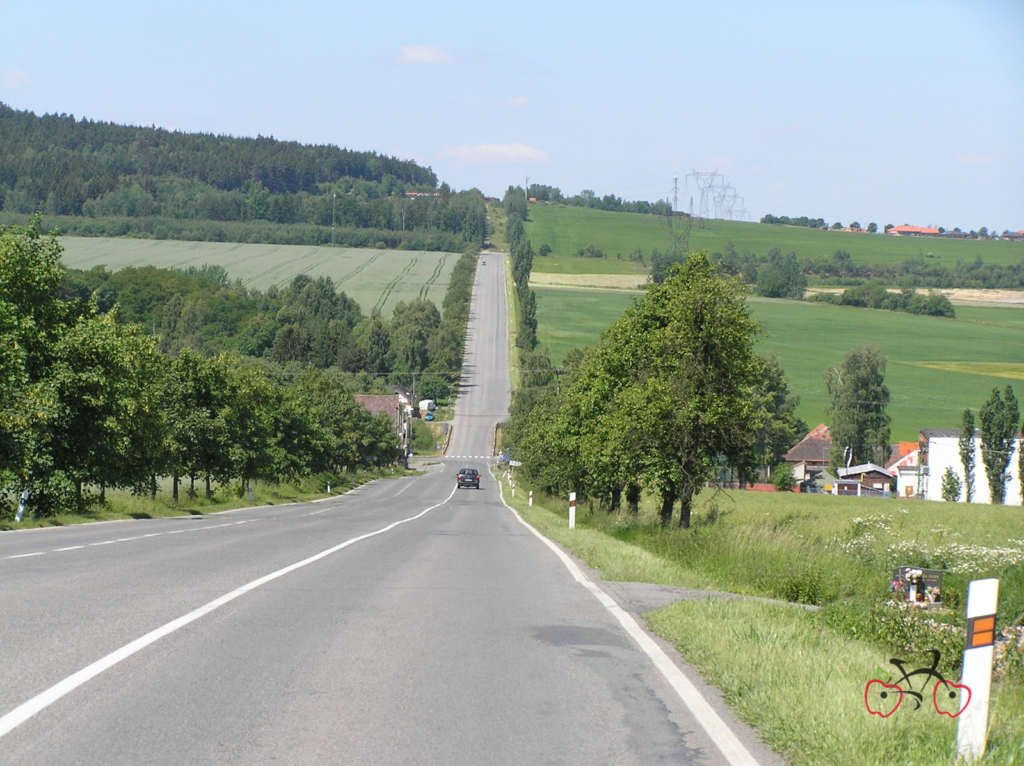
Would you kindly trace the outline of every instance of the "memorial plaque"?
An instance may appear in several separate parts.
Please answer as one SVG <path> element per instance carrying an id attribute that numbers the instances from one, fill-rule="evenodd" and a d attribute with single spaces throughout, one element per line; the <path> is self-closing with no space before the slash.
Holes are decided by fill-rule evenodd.
<path id="1" fill-rule="evenodd" d="M 911 566 L 901 566 L 894 569 L 893 576 L 894 591 L 896 591 L 908 601 L 924 603 L 937 603 L 941 601 L 941 584 L 942 574 L 941 570 L 929 569 Z M 915 571 L 921 574 L 914 583 L 914 578 L 907 574 Z M 896 583 L 902 584 L 897 588 Z"/>

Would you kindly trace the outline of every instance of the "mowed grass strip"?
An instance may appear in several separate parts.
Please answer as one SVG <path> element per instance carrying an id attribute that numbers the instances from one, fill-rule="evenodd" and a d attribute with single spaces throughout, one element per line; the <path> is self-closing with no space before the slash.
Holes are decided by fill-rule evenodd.
<path id="1" fill-rule="evenodd" d="M 750 298 L 751 312 L 765 329 L 757 344 L 760 353 L 777 357 L 786 374 L 791 391 L 800 396 L 799 415 L 812 426 L 824 421 L 828 398 L 823 375 L 830 366 L 838 366 L 849 351 L 874 344 L 888 359 L 886 378 L 891 397 L 889 408 L 893 440 L 915 440 L 921 428 L 957 428 L 965 408 L 979 408 L 993 387 L 1020 384 L 1019 372 L 1024 363 L 1024 345 L 1021 341 L 1024 318 L 1024 306 L 958 308 L 958 318 L 950 319 L 808 302 Z M 570 348 L 594 345 L 604 331 L 637 296 L 620 292 L 536 287 L 539 342 L 550 349 L 553 362 L 561 364 Z"/>
<path id="2" fill-rule="evenodd" d="M 112 272 L 128 266 L 151 266 L 180 269 L 210 265 L 222 266 L 232 280 L 239 280 L 247 287 L 259 290 L 286 286 L 299 274 L 331 277 L 337 288 L 358 302 L 366 315 L 384 295 L 381 313 L 387 319 L 397 302 L 413 300 L 424 295 L 438 306 L 443 302 L 451 271 L 458 257 L 445 252 L 323 247 L 288 245 L 227 243 L 122 238 L 62 237 L 64 266 L 86 270 L 103 264 Z"/>
<path id="3" fill-rule="evenodd" d="M 709 220 L 692 223 L 689 236 L 690 249 L 725 253 L 730 241 L 739 253 L 747 251 L 764 256 L 774 247 L 785 253 L 795 252 L 798 258 L 829 259 L 838 250 L 845 250 L 857 264 L 898 264 L 909 259 L 924 258 L 928 263 L 953 268 L 958 261 L 970 262 L 979 257 L 987 263 L 1008 265 L 1019 263 L 1024 256 L 1024 243 L 1004 241 L 897 237 L 875 234 L 825 231 L 800 227 L 733 221 Z M 526 231 L 536 253 L 543 243 L 553 248 L 550 257 L 534 257 L 534 272 L 575 273 L 628 273 L 640 266 L 627 259 L 639 248 L 648 257 L 654 249 L 664 252 L 672 250 L 672 234 L 668 219 L 662 216 L 611 212 L 585 208 L 535 203 L 529 205 Z M 576 257 L 574 253 L 590 244 L 602 250 L 607 257 L 602 259 Z M 686 219 L 677 219 L 676 224 L 680 234 L 686 230 Z M 880 229 L 886 223 L 898 223 L 878 221 Z"/>

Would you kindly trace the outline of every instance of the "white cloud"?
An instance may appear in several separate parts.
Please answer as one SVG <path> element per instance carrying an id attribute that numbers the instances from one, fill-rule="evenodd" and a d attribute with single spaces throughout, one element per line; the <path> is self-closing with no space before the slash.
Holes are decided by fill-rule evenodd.
<path id="1" fill-rule="evenodd" d="M 19 68 L 14 68 L 3 71 L 0 75 L 0 85 L 5 88 L 10 89 L 20 89 L 28 86 L 31 81 L 29 75 L 24 71 Z"/>
<path id="2" fill-rule="evenodd" d="M 528 97 L 524 95 L 519 95 L 521 96 L 516 96 L 509 99 L 509 104 L 514 107 L 521 107 L 526 105 L 529 101 Z"/>
<path id="3" fill-rule="evenodd" d="M 444 155 L 464 162 L 477 163 L 547 162 L 548 154 L 542 150 L 519 143 L 509 143 L 507 144 L 488 144 L 462 145 L 448 148 L 444 151 Z"/>
<path id="4" fill-rule="evenodd" d="M 423 64 L 433 64 L 446 63 L 451 61 L 452 57 L 448 52 L 436 47 L 421 45 L 407 45 L 401 47 L 401 60 L 406 63 Z"/>
<path id="5" fill-rule="evenodd" d="M 993 163 L 995 158 L 993 156 L 972 151 L 968 151 L 958 157 L 958 161 L 962 164 L 969 165 L 976 165 L 989 164 Z"/>

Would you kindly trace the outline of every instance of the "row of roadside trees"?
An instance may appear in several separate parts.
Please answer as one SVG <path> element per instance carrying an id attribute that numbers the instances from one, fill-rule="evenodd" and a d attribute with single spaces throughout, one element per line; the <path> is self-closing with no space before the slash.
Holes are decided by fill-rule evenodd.
<path id="1" fill-rule="evenodd" d="M 85 506 L 90 492 L 116 488 L 155 492 L 159 476 L 173 476 L 176 496 L 178 479 L 209 482 L 276 480 L 320 474 L 332 475 L 362 467 L 389 463 L 397 458 L 397 439 L 386 420 L 371 417 L 340 384 L 340 371 L 307 369 L 288 374 L 280 367 L 230 354 L 208 358 L 186 348 L 173 358 L 159 353 L 156 339 L 137 325 L 118 323 L 115 310 L 102 314 L 95 305 L 59 297 L 64 278 L 59 241 L 38 231 L 38 218 L 28 225 L 0 228 L 0 514 L 12 513 L 19 492 L 30 490 L 30 506 L 38 516 Z"/>
<path id="2" fill-rule="evenodd" d="M 692 253 L 610 326 L 597 346 L 568 357 L 564 377 L 531 361 L 532 375 L 525 375 L 504 431 L 506 442 L 526 473 L 544 490 L 554 493 L 573 491 L 618 510 L 624 497 L 634 512 L 643 489 L 660 497 L 662 525 L 670 525 L 677 501 L 680 505 L 679 526 L 689 527 L 693 499 L 704 484 L 728 467 L 742 480 L 752 479 L 760 466 L 774 464 L 805 427 L 794 415 L 796 403 L 776 362 L 756 355 L 753 344 L 758 328 L 746 305 L 747 288 L 740 279 L 724 276 L 704 253 Z"/>

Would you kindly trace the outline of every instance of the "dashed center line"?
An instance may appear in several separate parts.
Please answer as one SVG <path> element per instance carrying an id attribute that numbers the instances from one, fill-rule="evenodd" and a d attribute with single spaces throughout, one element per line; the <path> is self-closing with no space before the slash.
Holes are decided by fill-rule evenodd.
<path id="1" fill-rule="evenodd" d="M 107 540 L 86 544 L 75 545 L 42 551 L 11 555 L 0 558 L 0 560 L 8 560 L 40 556 L 50 553 L 63 552 L 83 549 L 87 547 L 95 547 L 144 539 L 167 535 L 203 531 L 232 526 L 237 526 L 260 520 L 262 519 L 248 519 L 213 525 L 182 529 L 164 532 L 157 532 Z"/>

